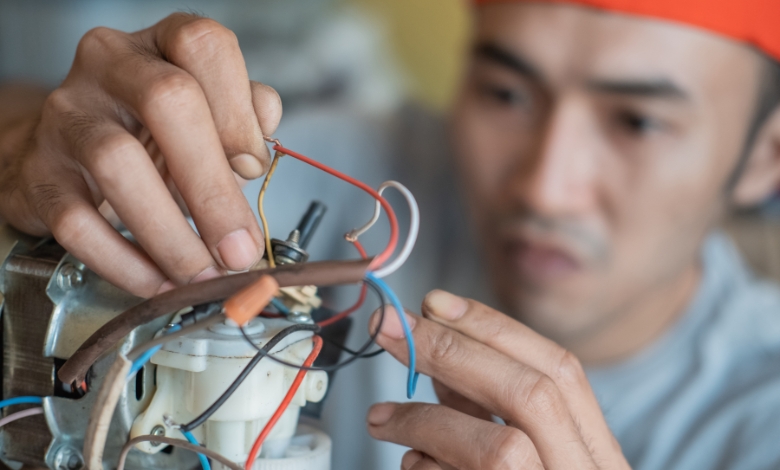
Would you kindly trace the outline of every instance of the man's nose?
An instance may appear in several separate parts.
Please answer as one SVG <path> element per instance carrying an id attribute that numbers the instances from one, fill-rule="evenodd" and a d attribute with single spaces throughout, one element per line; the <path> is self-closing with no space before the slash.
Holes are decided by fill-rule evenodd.
<path id="1" fill-rule="evenodd" d="M 512 182 L 513 196 L 518 197 L 527 208 L 540 215 L 555 216 L 574 216 L 593 206 L 596 199 L 596 190 L 598 131 L 584 104 L 575 101 L 559 103 L 550 114 L 543 132 L 536 147 L 525 164 L 520 165 Z"/>

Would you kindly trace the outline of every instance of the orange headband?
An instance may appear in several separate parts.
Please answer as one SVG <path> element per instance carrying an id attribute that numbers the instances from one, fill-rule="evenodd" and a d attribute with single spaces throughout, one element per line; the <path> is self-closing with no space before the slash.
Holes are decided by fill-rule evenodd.
<path id="1" fill-rule="evenodd" d="M 566 3 L 581 5 L 621 13 L 651 17 L 679 22 L 709 30 L 739 41 L 753 45 L 780 62 L 780 0 L 532 0 L 537 2 Z M 477 4 L 485 4 L 511 0 L 473 0 Z"/>

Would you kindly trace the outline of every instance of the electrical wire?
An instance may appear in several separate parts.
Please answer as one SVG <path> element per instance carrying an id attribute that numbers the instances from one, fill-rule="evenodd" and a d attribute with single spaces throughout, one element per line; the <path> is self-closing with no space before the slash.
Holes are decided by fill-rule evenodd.
<path id="1" fill-rule="evenodd" d="M 398 270 L 406 261 L 410 255 L 413 249 L 417 239 L 419 231 L 420 219 L 419 207 L 412 193 L 403 185 L 396 181 L 388 181 L 379 186 L 378 194 L 382 194 L 383 190 L 388 187 L 392 187 L 396 189 L 403 195 L 407 202 L 410 212 L 410 225 L 408 234 L 405 242 L 399 255 L 388 264 L 377 269 L 373 274 L 377 277 L 382 278 Z M 371 227 L 376 220 L 381 206 L 377 203 L 375 206 L 375 215 L 364 231 Z"/>
<path id="2" fill-rule="evenodd" d="M 416 371 L 416 360 L 414 340 L 405 313 L 404 309 L 399 299 L 392 289 L 381 279 L 369 272 L 365 277 L 374 282 L 386 294 L 396 311 L 403 329 L 408 348 L 409 358 L 409 372 L 407 382 L 407 396 L 410 400 L 415 392 L 419 375 Z"/>
<path id="3" fill-rule="evenodd" d="M 366 192 L 379 202 L 386 212 L 390 226 L 390 236 L 387 247 L 378 255 L 374 259 L 368 269 L 375 269 L 385 263 L 395 250 L 398 240 L 398 224 L 396 216 L 390 204 L 376 191 L 366 184 L 317 161 L 286 148 L 277 143 L 273 149 L 283 153 L 306 163 L 347 182 L 361 189 Z"/>
<path id="4" fill-rule="evenodd" d="M 276 265 L 273 255 L 271 243 L 271 239 L 267 221 L 263 208 L 264 198 L 267 188 L 283 153 L 277 150 L 273 158 L 273 160 L 259 192 L 257 205 L 258 207 L 258 212 L 263 228 L 265 245 L 269 266 L 274 269 Z"/>
<path id="5" fill-rule="evenodd" d="M 43 401 L 42 397 L 32 396 L 21 396 L 7 399 L 0 401 L 0 409 L 10 406 L 14 405 L 23 404 L 31 404 L 42 405 Z"/>
<path id="6" fill-rule="evenodd" d="M 192 324 L 173 332 L 169 330 L 169 334 L 157 337 L 144 344 L 138 346 L 128 353 L 127 358 L 132 361 L 137 359 L 148 350 L 157 346 L 162 345 L 175 339 L 212 326 L 224 320 L 225 316 L 221 313 L 216 313 L 204 319 L 200 319 L 196 323 Z"/>
<path id="7" fill-rule="evenodd" d="M 312 366 L 308 367 L 286 361 L 278 358 L 261 350 L 258 346 L 254 344 L 243 328 L 241 328 L 242 334 L 246 340 L 248 342 L 259 351 L 261 351 L 270 359 L 282 365 L 301 370 L 311 370 L 318 371 L 333 372 L 338 370 L 363 357 L 363 354 L 375 344 L 378 335 L 385 318 L 385 299 L 381 291 L 371 280 L 366 283 L 376 292 L 380 299 L 381 304 L 379 324 L 375 331 L 371 334 L 368 341 L 358 349 L 355 355 L 339 363 L 332 366 L 322 367 Z"/>
<path id="8" fill-rule="evenodd" d="M 341 320 L 358 310 L 363 304 L 365 300 L 367 292 L 367 287 L 364 281 L 361 287 L 359 297 L 355 304 L 349 308 L 333 316 L 317 323 L 320 327 L 325 327 Z M 348 239 L 357 250 L 363 259 L 367 259 L 367 254 L 361 243 L 357 239 L 351 240 Z"/>
<path id="9" fill-rule="evenodd" d="M 323 340 L 328 343 L 345 352 L 353 356 L 360 356 L 360 358 L 371 358 L 377 356 L 386 351 L 381 348 L 377 350 L 370 353 L 360 353 L 337 342 L 327 338 L 323 336 Z"/>
<path id="10" fill-rule="evenodd" d="M 35 407 L 13 413 L 1 419 L 0 420 L 0 428 L 1 428 L 10 423 L 27 417 L 43 414 L 45 410 L 41 407 Z"/>
<path id="11" fill-rule="evenodd" d="M 152 435 L 140 435 L 128 441 L 121 450 L 116 470 L 124 470 L 128 453 L 136 445 L 143 442 L 154 442 L 182 448 L 197 453 L 201 453 L 232 470 L 244 470 L 243 466 L 229 460 L 229 459 L 214 451 L 204 447 L 194 445 L 184 440 Z"/>
<path id="12" fill-rule="evenodd" d="M 389 265 L 377 270 L 378 277 L 383 277 L 397 270 L 406 260 L 410 254 L 416 241 L 419 230 L 419 222 L 420 218 L 418 205 L 411 191 L 399 182 L 390 180 L 383 183 L 379 186 L 377 191 L 381 196 L 386 188 L 391 187 L 395 188 L 403 195 L 406 200 L 410 210 L 410 227 L 408 235 L 401 252 L 397 258 Z M 376 201 L 374 212 L 371 219 L 364 225 L 358 229 L 354 229 L 346 234 L 345 238 L 350 241 L 355 241 L 373 226 L 379 218 L 381 210 L 380 204 Z"/>
<path id="13" fill-rule="evenodd" d="M 262 348 L 263 353 L 259 352 L 255 355 L 231 384 L 219 398 L 196 418 L 185 424 L 179 428 L 183 431 L 190 431 L 201 425 L 219 409 L 223 405 L 245 380 L 260 361 L 264 357 L 285 338 L 291 334 L 300 331 L 309 331 L 318 332 L 320 328 L 315 325 L 307 324 L 295 324 L 281 330 L 268 341 Z"/>
<path id="14" fill-rule="evenodd" d="M 98 470 L 103 469 L 103 457 L 105 445 L 112 418 L 118 401 L 125 386 L 125 379 L 132 364 L 130 360 L 120 352 L 105 375 L 101 385 L 97 392 L 84 437 L 83 455 L 87 468 Z M 206 328 L 224 319 L 222 313 L 213 315 L 181 329 L 168 335 L 159 337 L 135 348 L 130 355 L 136 358 L 145 351 L 158 344 L 163 344 L 177 337 Z"/>
<path id="15" fill-rule="evenodd" d="M 134 376 L 151 358 L 153 356 L 163 347 L 163 344 L 158 344 L 148 349 L 134 361 L 128 373 L 128 380 Z M 162 333 L 161 337 L 164 337 L 171 333 L 181 330 L 181 324 L 175 324 Z"/>
<path id="16" fill-rule="evenodd" d="M 286 316 L 290 314 L 290 311 L 284 303 L 279 299 L 275 297 L 270 300 L 270 304 L 275 308 L 276 308 L 278 312 Z"/>
<path id="17" fill-rule="evenodd" d="M 245 466 L 245 470 L 251 470 L 254 465 L 257 456 L 264 441 L 270 433 L 275 425 L 284 413 L 288 407 L 298 390 L 307 372 L 301 368 L 298 372 L 290 388 L 277 409 L 256 439 L 249 453 Z M 305 367 L 310 367 L 318 356 L 322 348 L 323 340 L 318 336 L 313 336 L 313 347 L 303 365 Z"/>
<path id="18" fill-rule="evenodd" d="M 202 470 L 211 470 L 211 467 L 207 457 L 201 450 L 196 450 L 197 454 L 201 464 Z M 203 448 L 190 431 L 182 431 L 181 432 L 189 443 L 199 448 Z"/>

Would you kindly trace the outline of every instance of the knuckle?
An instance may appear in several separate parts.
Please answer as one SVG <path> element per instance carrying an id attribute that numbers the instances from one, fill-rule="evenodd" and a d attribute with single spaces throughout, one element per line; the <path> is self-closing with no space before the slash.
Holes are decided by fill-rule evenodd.
<path id="1" fill-rule="evenodd" d="M 88 60 L 96 54 L 99 54 L 108 49 L 110 44 L 114 41 L 117 35 L 117 31 L 104 27 L 96 27 L 86 32 L 77 45 L 76 54 L 76 62 L 79 63 L 83 60 Z"/>
<path id="2" fill-rule="evenodd" d="M 547 422 L 558 423 L 565 419 L 565 416 L 568 411 L 560 392 L 554 381 L 548 375 L 540 374 L 528 391 L 524 399 L 524 403 L 525 409 L 535 417 L 538 422 Z"/>
<path id="3" fill-rule="evenodd" d="M 236 36 L 233 32 L 216 21 L 208 18 L 197 18 L 180 26 L 175 32 L 171 41 L 170 58 L 174 63 L 187 61 L 201 54 L 215 52 L 225 47 L 231 47 L 239 45 Z"/>
<path id="4" fill-rule="evenodd" d="M 486 461 L 481 463 L 481 467 L 499 470 L 511 470 L 537 468 L 539 462 L 533 445 L 529 437 L 522 432 L 515 428 L 509 427 L 501 427 L 498 435 L 493 441 L 493 445 L 487 454 Z"/>
<path id="5" fill-rule="evenodd" d="M 62 200 L 49 208 L 50 213 L 49 222 L 49 228 L 59 243 L 66 247 L 71 247 L 79 244 L 79 239 L 85 235 L 90 230 L 90 219 L 89 215 L 82 207 L 72 204 L 65 204 Z"/>
<path id="6" fill-rule="evenodd" d="M 461 349 L 461 344 L 457 335 L 454 331 L 447 329 L 442 329 L 444 330 L 432 337 L 429 347 L 429 353 L 432 361 L 448 363 L 458 359 Z"/>
<path id="7" fill-rule="evenodd" d="M 42 117 L 46 117 L 49 115 L 60 115 L 69 112 L 74 109 L 74 105 L 69 93 L 64 88 L 57 88 L 48 95 L 44 103 Z"/>
<path id="8" fill-rule="evenodd" d="M 118 133 L 114 133 L 100 139 L 91 151 L 86 163 L 93 178 L 100 181 L 106 181 L 116 177 L 122 177 L 120 169 L 128 167 L 122 163 L 128 158 L 132 156 L 140 144 L 135 138 L 128 134 Z"/>
<path id="9" fill-rule="evenodd" d="M 581 388 L 587 384 L 588 380 L 580 361 L 574 354 L 569 351 L 565 351 L 558 364 L 557 369 L 555 374 L 556 380 L 560 385 L 569 388 Z"/>
<path id="10" fill-rule="evenodd" d="M 144 112 L 151 114 L 156 114 L 169 111 L 173 109 L 180 109 L 199 98 L 202 92 L 196 80 L 187 73 L 178 71 L 174 71 L 165 73 L 155 79 L 145 91 L 144 95 L 141 99 L 141 107 Z"/>

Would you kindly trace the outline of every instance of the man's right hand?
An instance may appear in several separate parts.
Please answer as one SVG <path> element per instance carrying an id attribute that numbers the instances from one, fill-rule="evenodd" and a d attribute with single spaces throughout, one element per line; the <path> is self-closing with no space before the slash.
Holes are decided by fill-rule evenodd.
<path id="1" fill-rule="evenodd" d="M 263 253 L 262 233 L 234 175 L 256 179 L 267 170 L 270 155 L 262 136 L 274 133 L 282 113 L 280 97 L 272 88 L 250 81 L 235 34 L 212 20 L 177 12 L 148 29 L 130 34 L 104 28 L 93 29 L 81 39 L 71 71 L 62 84 L 46 100 L 39 120 L 13 152 L 5 152 L 0 163 L 0 215 L 17 228 L 34 236 L 52 234 L 62 246 L 109 282 L 146 298 L 173 287 L 217 276 L 227 270 L 245 270 L 255 263 Z M 125 239 L 101 213 L 113 211 L 137 242 L 138 246 Z M 189 225 L 184 212 L 191 214 L 200 236 Z"/>

